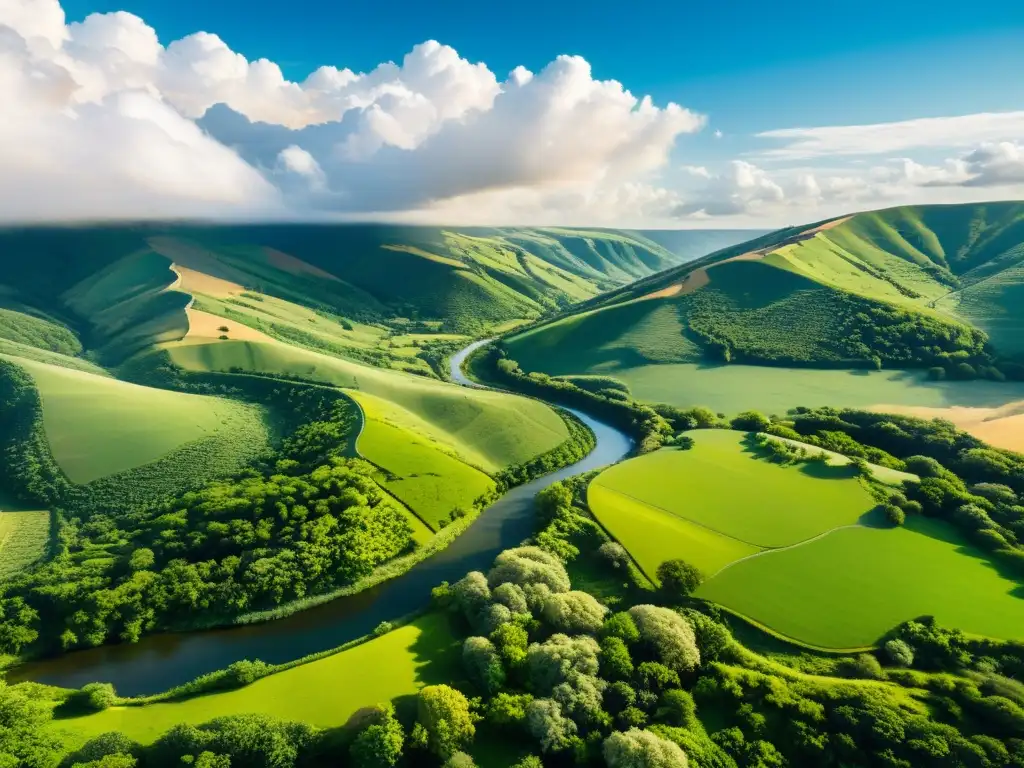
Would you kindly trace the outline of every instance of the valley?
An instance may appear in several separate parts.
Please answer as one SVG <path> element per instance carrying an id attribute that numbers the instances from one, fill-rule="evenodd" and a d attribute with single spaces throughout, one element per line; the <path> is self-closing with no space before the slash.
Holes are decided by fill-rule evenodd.
<path id="1" fill-rule="evenodd" d="M 1009 203 L 941 210 L 923 207 L 858 214 L 769 233 L 677 234 L 547 228 L 446 229 L 349 225 L 151 225 L 2 231 L 3 254 L 34 248 L 51 270 L 10 265 L 0 295 L 0 646 L 6 669 L 0 695 L 32 704 L 31 742 L 54 764 L 120 768 L 118 754 L 159 766 L 231 756 L 232 765 L 598 765 L 594 744 L 645 732 L 703 768 L 836 763 L 863 721 L 892 722 L 914 739 L 874 734 L 874 750 L 904 764 L 961 765 L 923 755 L 979 755 L 974 765 L 1010 765 L 1024 706 L 1016 678 L 1024 668 L 1024 458 L 1018 421 L 1024 411 L 1024 359 L 1015 345 L 1016 282 L 1024 207 Z M 400 755 L 386 763 L 365 762 L 358 745 L 391 729 Z"/>

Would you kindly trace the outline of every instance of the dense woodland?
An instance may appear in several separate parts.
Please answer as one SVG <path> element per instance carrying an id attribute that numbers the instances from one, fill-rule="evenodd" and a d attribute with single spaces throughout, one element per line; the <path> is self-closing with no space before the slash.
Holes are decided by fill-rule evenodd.
<path id="1" fill-rule="evenodd" d="M 215 377 L 193 384 L 197 390 L 228 390 L 268 404 L 290 428 L 277 451 L 225 480 L 214 480 L 155 502 L 136 503 L 117 486 L 104 487 L 108 494 L 97 494 L 89 487 L 71 486 L 56 469 L 37 426 L 32 400 L 10 400 L 25 397 L 25 389 L 8 386 L 5 414 L 14 427 L 27 422 L 32 440 L 8 444 L 9 466 L 22 469 L 12 479 L 23 496 L 53 504 L 59 523 L 55 557 L 0 585 L 0 652 L 16 654 L 26 650 L 68 649 L 116 640 L 131 641 L 152 630 L 194 625 L 198 616 L 208 624 L 349 584 L 413 546 L 408 517 L 375 482 L 376 467 L 360 459 L 346 458 L 357 420 L 355 407 L 337 390 L 250 377 Z M 0 382 L 25 382 L 9 372 Z M 43 460 L 36 465 L 26 463 L 37 456 Z"/>

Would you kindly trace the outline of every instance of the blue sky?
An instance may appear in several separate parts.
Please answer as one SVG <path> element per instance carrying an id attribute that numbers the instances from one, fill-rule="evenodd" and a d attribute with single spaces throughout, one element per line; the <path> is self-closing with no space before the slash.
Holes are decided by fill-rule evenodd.
<path id="1" fill-rule="evenodd" d="M 287 77 L 299 81 L 322 64 L 367 71 L 384 61 L 398 60 L 415 44 L 431 38 L 451 46 L 472 61 L 484 61 L 500 78 L 519 64 L 536 71 L 560 54 L 578 54 L 590 61 L 596 78 L 618 80 L 635 93 L 650 94 L 657 101 L 675 101 L 711 115 L 715 123 L 730 131 L 757 130 L 785 125 L 883 121 L 1014 108 L 1024 101 L 1024 3 L 1009 0 L 966 4 L 961 0 L 910 0 L 810 1 L 642 2 L 632 6 L 609 0 L 496 4 L 450 0 L 443 2 L 334 2 L 243 0 L 69 0 L 63 3 L 69 20 L 80 20 L 90 13 L 123 10 L 140 15 L 167 41 L 201 30 L 214 32 L 249 59 L 267 58 L 279 64 Z M 838 85 L 844 89 L 841 95 L 828 92 Z"/>
<path id="2" fill-rule="evenodd" d="M 531 216 L 531 204 L 606 224 L 610 211 L 636 207 L 635 217 L 703 226 L 707 217 L 757 224 L 791 218 L 790 201 L 816 199 L 823 210 L 919 200 L 929 202 L 1024 193 L 1015 173 L 1024 145 L 1024 117 L 991 125 L 984 117 L 962 125 L 897 126 L 877 131 L 900 138 L 851 148 L 845 136 L 831 136 L 817 152 L 770 153 L 801 138 L 757 136 L 764 131 L 878 124 L 1024 110 L 1024 4 L 1010 0 L 976 3 L 863 0 L 859 2 L 650 2 L 627 5 L 620 2 L 413 3 L 234 0 L 66 0 L 61 4 L 71 31 L 63 47 L 82 59 L 82 67 L 68 71 L 83 83 L 99 68 L 107 78 L 103 99 L 140 81 L 111 70 L 110 49 L 125 44 L 124 16 L 107 16 L 86 35 L 74 25 L 92 14 L 128 12 L 154 31 L 163 47 L 199 31 L 216 34 L 225 47 L 250 63 L 268 58 L 287 80 L 299 84 L 323 65 L 370 74 L 386 61 L 399 64 L 415 45 L 434 39 L 458 52 L 462 78 L 473 63 L 487 66 L 497 94 L 510 89 L 503 82 L 517 65 L 539 74 L 561 54 L 577 56 L 589 63 L 592 81 L 618 80 L 637 99 L 648 95 L 661 111 L 672 101 L 702 117 L 698 126 L 662 113 L 660 128 L 588 122 L 559 127 L 561 142 L 604 129 L 624 136 L 548 179 L 529 167 L 481 182 L 399 191 L 412 209 L 383 211 L 388 216 L 461 216 L 460 211 L 484 210 L 497 217 Z M 353 126 L 386 112 L 390 128 L 375 123 L 360 163 L 379 160 L 395 180 L 409 177 L 393 166 L 445 143 L 441 136 L 490 109 L 489 97 L 450 109 L 440 104 L 452 94 L 413 94 L 452 114 L 423 127 L 411 101 L 395 107 L 394 96 L 359 96 L 353 114 L 319 115 L 315 122 L 336 121 L 336 133 L 269 109 L 263 95 L 223 86 L 228 75 L 203 76 L 209 45 L 173 59 L 192 74 L 185 80 L 157 76 L 150 90 L 222 145 L 229 146 L 299 208 L 365 209 L 343 183 L 354 173 L 352 165 L 339 166 L 337 146 L 354 147 Z M 645 130 L 657 135 L 642 161 L 623 165 L 618 157 L 643 154 L 636 143 Z M 525 123 L 500 146 L 514 145 L 521 136 L 546 135 L 549 126 Z M 403 88 L 417 79 L 409 69 L 388 77 Z M 493 166 L 497 159 L 482 155 L 462 171 Z M 258 121 L 285 125 L 269 140 L 270 129 L 246 127 Z M 437 157 L 419 164 L 435 173 L 446 164 Z M 56 0 L 12 0 L 30 7 L 56 4 Z M 199 96 L 180 93 L 185 87 L 210 91 Z M 88 101 L 84 85 L 74 102 Z M 451 146 L 474 144 L 466 135 Z"/>

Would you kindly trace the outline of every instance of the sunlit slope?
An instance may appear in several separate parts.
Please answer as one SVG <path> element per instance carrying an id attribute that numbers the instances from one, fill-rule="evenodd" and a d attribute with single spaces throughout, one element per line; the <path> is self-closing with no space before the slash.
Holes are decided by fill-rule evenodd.
<path id="1" fill-rule="evenodd" d="M 72 482 L 82 484 L 153 462 L 187 444 L 205 437 L 222 436 L 228 440 L 233 432 L 251 433 L 250 427 L 261 418 L 256 408 L 219 398 L 179 393 L 137 385 L 72 369 L 0 354 L 4 359 L 21 367 L 31 375 L 40 394 L 45 434 L 57 464 Z"/>
<path id="2" fill-rule="evenodd" d="M 981 205 L 907 207 L 843 217 L 814 225 L 783 230 L 662 273 L 582 305 L 577 312 L 507 340 L 510 352 L 526 369 L 562 374 L 607 372 L 646 364 L 706 361 L 829 367 L 869 367 L 875 357 L 888 367 L 919 367 L 937 355 L 967 352 L 966 361 L 980 358 L 981 330 L 989 334 L 996 354 L 1011 358 L 1024 349 L 1024 204 L 1005 203 Z M 900 348 L 900 338 L 911 338 L 919 353 Z"/>
<path id="3" fill-rule="evenodd" d="M 564 424 L 554 411 L 539 402 L 496 392 L 475 390 L 398 372 L 363 365 L 347 360 L 283 344 L 236 341 L 222 341 L 208 344 L 175 344 L 166 349 L 172 361 L 186 370 L 211 371 L 237 370 L 293 376 L 375 395 L 379 412 L 390 422 L 430 439 L 455 452 L 465 461 L 489 472 L 523 461 L 557 446 L 569 436 Z"/>
<path id="4" fill-rule="evenodd" d="M 189 277 L 205 275 L 199 294 L 221 298 L 248 291 L 342 315 L 350 321 L 369 322 L 395 318 L 446 323 L 450 331 L 471 332 L 565 307 L 679 263 L 681 256 L 638 233 L 611 230 L 447 228 L 379 225 L 315 225 L 303 224 L 203 226 L 169 223 L 0 230 L 0 261 L 5 285 L 44 299 L 56 307 L 69 307 L 95 328 L 97 339 L 87 347 L 110 345 L 125 333 L 130 346 L 146 335 L 164 340 L 182 328 L 180 295 L 189 296 Z"/>
<path id="5" fill-rule="evenodd" d="M 595 516 L 652 578 L 662 562 L 680 557 L 703 571 L 706 579 L 695 595 L 717 603 L 797 641 L 824 648 L 846 649 L 873 645 L 896 624 L 922 615 L 934 615 L 939 621 L 974 633 L 1009 639 L 1024 638 L 1024 602 L 1015 583 L 998 572 L 984 554 L 943 521 L 913 515 L 902 528 L 884 523 L 876 500 L 852 467 L 813 463 L 786 467 L 768 461 L 754 442 L 741 433 L 723 430 L 691 431 L 695 444 L 690 450 L 668 448 L 620 463 L 600 473 L 588 487 L 588 503 Z M 876 467 L 871 474 L 887 483 L 899 479 Z"/>

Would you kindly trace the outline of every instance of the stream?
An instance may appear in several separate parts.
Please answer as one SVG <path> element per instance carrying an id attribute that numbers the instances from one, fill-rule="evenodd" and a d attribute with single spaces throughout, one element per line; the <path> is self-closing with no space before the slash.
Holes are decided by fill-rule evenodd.
<path id="1" fill-rule="evenodd" d="M 559 480 L 617 462 L 629 452 L 633 443 L 624 433 L 581 412 L 567 408 L 592 429 L 597 439 L 595 450 L 579 462 L 515 488 L 485 509 L 464 533 L 447 548 L 418 563 L 402 575 L 357 594 L 343 597 L 280 619 L 254 624 L 185 633 L 152 634 L 133 644 L 108 645 L 29 662 L 8 672 L 8 682 L 30 680 L 74 689 L 96 681 L 112 683 L 120 696 L 143 696 L 161 692 L 244 659 L 280 664 L 342 645 L 369 633 L 384 620 L 393 620 L 423 608 L 429 603 L 432 588 L 444 581 L 454 582 L 472 570 L 487 570 L 498 552 L 517 545 L 534 532 L 534 496 L 542 489 Z M 463 386 L 482 387 L 467 379 L 460 368 L 467 357 L 490 339 L 472 343 L 451 358 L 451 379 Z"/>

